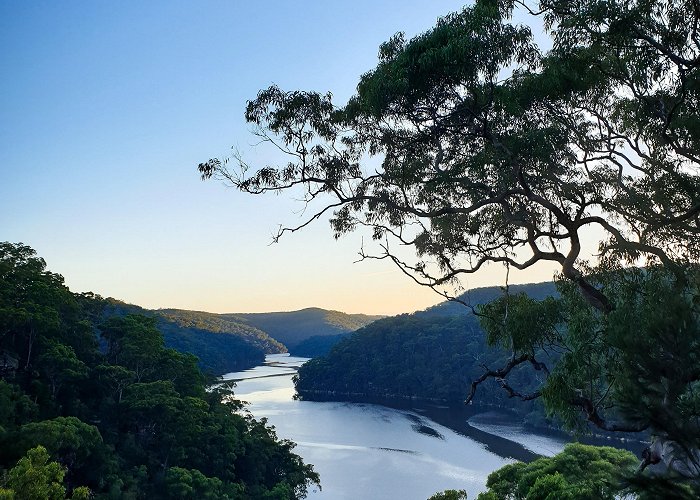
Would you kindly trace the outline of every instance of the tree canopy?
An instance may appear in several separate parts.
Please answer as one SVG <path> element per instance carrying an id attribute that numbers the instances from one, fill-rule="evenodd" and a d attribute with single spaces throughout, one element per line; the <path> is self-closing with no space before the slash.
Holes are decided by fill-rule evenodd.
<path id="1" fill-rule="evenodd" d="M 310 360 L 300 367 L 295 382 L 296 391 L 306 400 L 327 400 L 330 395 L 336 398 L 414 398 L 453 404 L 463 402 L 471 381 L 479 376 L 483 365 L 503 364 L 507 358 L 500 350 L 488 348 L 476 318 L 454 317 L 424 317 L 416 314 L 397 316 L 376 321 L 335 344 L 328 354 Z M 532 404 L 511 405 L 505 392 L 483 390 L 477 402 L 502 407 L 509 407 L 523 414 L 534 412 L 526 419 L 543 421 L 542 412 L 534 409 Z M 511 382 L 528 390 L 535 390 L 541 381 L 529 370 L 513 370 Z M 489 385 L 493 390 L 497 385 Z"/>
<path id="2" fill-rule="evenodd" d="M 22 244 L 0 243 L 0 360 L 4 360 L 0 366 L 0 498 L 35 499 L 192 498 L 304 498 L 308 485 L 320 480 L 313 469 L 292 452 L 293 443 L 278 439 L 273 429 L 263 421 L 255 420 L 226 388 L 208 388 L 194 356 L 166 348 L 155 317 L 136 315 L 114 316 L 96 322 L 94 312 L 101 310 L 100 300 L 89 294 L 75 295 L 64 285 L 62 276 L 46 270 L 46 263 L 30 248 Z"/>
<path id="3" fill-rule="evenodd" d="M 699 413 L 694 396 L 700 375 L 697 371 L 699 311 L 697 262 L 700 256 L 700 6 L 696 0 L 540 0 L 477 0 L 474 5 L 440 19 L 435 27 L 409 40 L 400 32 L 380 47 L 378 66 L 361 77 L 354 97 L 338 106 L 330 94 L 269 87 L 248 103 L 245 116 L 263 140 L 276 145 L 285 155 L 280 164 L 251 168 L 242 156 L 209 160 L 198 165 L 202 178 L 221 178 L 248 194 L 300 190 L 313 214 L 301 224 L 280 229 L 278 238 L 329 214 L 336 237 L 360 227 L 370 228 L 376 247 L 361 250 L 362 258 L 389 259 L 413 279 L 450 299 L 461 278 L 495 262 L 520 271 L 546 260 L 559 265 L 563 300 L 543 304 L 513 296 L 478 311 L 491 341 L 511 351 L 510 361 L 499 368 L 489 368 L 478 381 L 496 377 L 512 397 L 544 398 L 549 408 L 573 425 L 577 417 L 606 430 L 650 430 L 657 438 L 642 465 L 663 460 L 672 473 L 697 478 L 700 472 Z M 512 368 L 525 364 L 550 375 L 542 389 L 525 395 L 507 383 Z M 552 47 L 541 49 L 531 26 L 543 25 Z M 599 254 L 594 260 L 584 251 L 584 240 L 597 238 Z M 414 249 L 417 261 L 412 262 L 394 250 L 403 245 Z M 512 22 L 514 11 L 531 16 L 531 25 Z M 540 359 L 542 351 L 559 361 L 556 370 Z"/>
<path id="4" fill-rule="evenodd" d="M 619 498 L 624 489 L 621 471 L 633 469 L 636 461 L 634 455 L 627 451 L 606 447 L 594 447 L 576 443 L 567 445 L 563 452 L 552 458 L 541 458 L 528 464 L 518 462 L 508 465 L 489 475 L 487 482 L 488 490 L 478 496 L 478 500 L 507 500 L 511 499 L 550 500 L 568 499 L 572 500 L 601 499 L 612 499 Z"/>
<path id="5" fill-rule="evenodd" d="M 698 9 L 694 1 L 544 1 L 537 7 L 554 45 L 548 52 L 538 49 L 529 27 L 507 22 L 518 2 L 485 0 L 441 19 L 433 29 L 408 41 L 399 33 L 380 47 L 378 67 L 362 76 L 355 96 L 338 108 L 329 94 L 268 88 L 247 104 L 246 117 L 262 137 L 286 153 L 288 162 L 281 167 L 267 166 L 251 172 L 240 157 L 236 168 L 228 169 L 226 159 L 212 159 L 198 166 L 203 178 L 221 177 L 246 192 L 260 193 L 298 187 L 304 190 L 308 202 L 330 200 L 311 220 L 332 209 L 332 225 L 338 236 L 359 226 L 370 226 L 384 253 L 372 257 L 392 259 L 422 283 L 436 288 L 464 274 L 476 272 L 487 262 L 503 262 L 521 270 L 544 260 L 559 262 L 564 276 L 579 283 L 593 305 L 607 311 L 610 301 L 585 282 L 580 267 L 582 236 L 589 227 L 602 231 L 601 251 L 629 262 L 645 256 L 664 261 L 697 258 L 700 204 L 697 150 L 700 142 L 698 109 L 700 50 L 696 37 Z M 414 247 L 420 259 L 415 265 L 399 260 L 388 245 L 393 241 Z M 369 157 L 377 157 L 382 165 L 373 169 Z M 297 229 L 302 226 L 281 229 L 280 234 Z"/>

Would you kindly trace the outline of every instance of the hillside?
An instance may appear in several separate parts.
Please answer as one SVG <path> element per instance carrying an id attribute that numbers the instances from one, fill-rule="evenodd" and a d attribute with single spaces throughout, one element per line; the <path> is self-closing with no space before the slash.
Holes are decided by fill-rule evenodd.
<path id="1" fill-rule="evenodd" d="M 166 347 L 174 348 L 179 351 L 194 354 L 199 360 L 199 366 L 205 371 L 217 375 L 246 369 L 264 362 L 265 354 L 286 352 L 286 348 L 263 332 L 249 325 L 211 313 L 171 309 L 163 310 L 149 310 L 110 298 L 102 299 L 100 316 L 104 318 L 129 314 L 140 314 L 157 318 L 157 327 L 164 338 Z"/>
<path id="2" fill-rule="evenodd" d="M 351 333 L 383 317 L 380 316 L 370 316 L 359 314 L 352 315 L 315 308 L 285 313 L 236 314 L 224 315 L 224 316 L 246 321 L 286 344 L 292 354 L 307 357 L 314 357 L 326 355 L 334 345 L 351 335 Z M 471 310 L 459 302 L 445 301 L 422 311 L 415 312 L 414 316 L 418 318 L 465 316 L 471 315 Z M 544 282 L 521 285 L 510 285 L 509 292 L 515 294 L 523 291 L 532 298 L 540 300 L 548 296 L 556 296 L 557 292 L 553 282 Z M 502 287 L 493 286 L 474 289 L 464 293 L 459 298 L 474 306 L 489 302 L 503 294 Z"/>
<path id="3" fill-rule="evenodd" d="M 233 320 L 244 321 L 249 325 L 265 332 L 273 338 L 287 346 L 291 353 L 295 354 L 295 348 L 303 341 L 311 337 L 322 336 L 333 336 L 354 331 L 365 326 L 382 317 L 359 314 L 348 314 L 337 311 L 328 310 L 317 308 L 307 308 L 300 311 L 260 313 L 242 313 L 222 314 L 221 317 Z"/>
<path id="4" fill-rule="evenodd" d="M 558 296 L 554 282 L 542 282 L 536 283 L 513 285 L 509 285 L 509 294 L 516 294 L 522 292 L 534 299 L 541 300 L 549 296 Z M 503 287 L 495 286 L 472 289 L 460 295 L 458 298 L 468 304 L 475 306 L 487 303 L 503 295 Z M 436 316 L 472 315 L 471 310 L 459 302 L 449 301 L 444 301 L 436 305 L 414 314 L 423 317 Z"/>
<path id="5" fill-rule="evenodd" d="M 504 354 L 487 346 L 482 332 L 475 317 L 462 316 L 442 317 L 421 317 L 415 314 L 397 316 L 376 321 L 336 344 L 327 355 L 313 359 L 300 368 L 296 388 L 303 399 L 314 400 L 368 398 L 417 398 L 452 403 L 461 403 L 467 395 L 471 381 L 482 373 L 482 364 L 497 366 L 503 362 Z M 479 391 L 478 403 L 512 407 L 514 403 L 523 415 L 535 409 L 533 404 L 522 404 L 509 400 L 506 393 L 488 382 Z M 518 387 L 532 388 L 538 383 L 529 370 L 516 370 L 508 380 Z"/>
<path id="6" fill-rule="evenodd" d="M 353 332 L 348 332 L 335 335 L 317 336 L 310 337 L 297 344 L 293 349 L 293 355 L 310 358 L 326 355 L 338 342 L 351 336 Z"/>
<path id="7" fill-rule="evenodd" d="M 197 311 L 170 309 L 160 309 L 153 312 L 167 322 L 172 323 L 180 328 L 195 331 L 199 330 L 210 332 L 236 335 L 250 344 L 260 348 L 267 354 L 281 353 L 286 352 L 285 346 L 260 329 L 240 321 L 219 314 Z"/>
<path id="8" fill-rule="evenodd" d="M 304 399 L 337 399 L 375 397 L 434 399 L 450 403 L 459 403 L 466 397 L 471 381 L 479 377 L 483 371 L 483 365 L 500 366 L 505 362 L 506 353 L 486 346 L 485 335 L 476 318 L 469 309 L 457 303 L 444 302 L 424 311 L 387 318 L 375 322 L 338 341 L 326 355 L 313 359 L 301 367 L 296 385 L 297 390 Z M 499 390 L 492 380 L 480 387 L 476 402 L 480 404 L 492 404 L 511 408 L 521 413 L 529 423 L 541 424 L 544 416 L 538 403 L 524 403 L 510 399 L 505 391 Z M 533 371 L 515 369 L 509 376 L 510 383 L 526 392 L 534 389 L 541 382 Z M 510 293 L 523 292 L 538 299 L 557 293 L 552 282 L 510 287 Z M 471 290 L 468 295 L 473 305 L 484 303 L 496 298 L 502 292 L 497 286 Z"/>
<path id="9" fill-rule="evenodd" d="M 110 298 L 104 300 L 100 314 L 103 318 L 114 315 L 139 314 L 157 317 L 157 327 L 165 337 L 166 346 L 198 356 L 202 369 L 216 375 L 246 369 L 263 362 L 265 354 L 283 353 L 289 350 L 292 354 L 311 357 L 325 354 L 337 342 L 354 331 L 382 317 L 359 314 L 349 314 L 317 308 L 311 308 L 289 312 L 219 314 L 206 312 L 175 309 L 149 310 Z"/>
<path id="10" fill-rule="evenodd" d="M 383 317 L 360 314 L 350 314 L 318 308 L 307 308 L 299 311 L 258 313 L 231 313 L 223 314 L 175 309 L 149 310 L 113 299 L 105 299 L 103 316 L 134 314 L 150 315 L 158 318 L 157 326 L 165 338 L 166 346 L 193 354 L 199 358 L 201 368 L 211 373 L 219 374 L 246 369 L 263 362 L 265 354 L 289 352 L 295 355 L 309 357 L 324 356 L 336 344 L 353 333 Z M 457 316 L 471 316 L 471 311 L 460 303 L 447 301 L 413 314 L 417 318 L 441 318 Z M 552 282 L 523 285 L 510 285 L 510 293 L 517 293 L 523 291 L 533 298 L 540 299 L 557 293 Z M 499 296 L 503 292 L 500 287 L 475 288 L 459 297 L 472 305 L 483 304 Z"/>
<path id="11" fill-rule="evenodd" d="M 0 319 L 3 328 L 0 343 L 0 498 L 22 500 L 59 499 L 139 499 L 162 500 L 177 498 L 241 499 L 304 498 L 309 485 L 319 483 L 319 476 L 293 452 L 293 443 L 277 438 L 274 429 L 240 409 L 244 408 L 227 386 L 208 387 L 208 378 L 200 371 L 193 356 L 166 347 L 156 323 L 163 319 L 152 312 L 147 316 L 132 313 L 135 308 L 88 293 L 72 294 L 62 277 L 47 270 L 45 261 L 24 245 L 0 242 Z M 235 336 L 218 335 L 243 342 Z"/>

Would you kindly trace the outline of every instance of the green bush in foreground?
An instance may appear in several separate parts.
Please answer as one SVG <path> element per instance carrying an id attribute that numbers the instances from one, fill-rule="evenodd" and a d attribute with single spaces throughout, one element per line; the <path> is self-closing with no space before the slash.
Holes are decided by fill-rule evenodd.
<path id="1" fill-rule="evenodd" d="M 621 481 L 624 474 L 633 471 L 638 462 L 635 456 L 630 452 L 609 447 L 597 447 L 574 443 L 566 446 L 563 452 L 551 458 L 541 458 L 528 464 L 520 462 L 507 465 L 489 475 L 487 482 L 488 490 L 478 496 L 476 500 L 508 500 L 513 499 L 542 500 L 614 499 L 623 493 L 624 487 Z"/>

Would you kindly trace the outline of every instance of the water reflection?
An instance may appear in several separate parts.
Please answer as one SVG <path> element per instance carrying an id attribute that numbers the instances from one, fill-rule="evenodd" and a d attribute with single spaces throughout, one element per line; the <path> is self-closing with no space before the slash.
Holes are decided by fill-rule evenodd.
<path id="1" fill-rule="evenodd" d="M 393 403 L 393 408 L 376 404 L 345 402 L 318 402 L 294 400 L 292 377 L 296 368 L 307 359 L 283 355 L 269 355 L 265 366 L 226 375 L 226 380 L 237 380 L 236 394 L 238 398 L 248 402 L 250 411 L 257 417 L 265 417 L 277 430 L 278 436 L 298 443 L 296 451 L 320 473 L 323 491 L 311 491 L 309 498 L 336 499 L 425 499 L 435 492 L 447 489 L 466 489 L 471 499 L 484 489 L 488 473 L 516 459 L 529 460 L 536 456 L 532 451 L 549 456 L 561 450 L 566 440 L 533 435 L 516 426 L 488 416 L 475 416 L 473 408 L 454 409 L 435 406 L 422 406 L 407 402 L 404 407 Z"/>

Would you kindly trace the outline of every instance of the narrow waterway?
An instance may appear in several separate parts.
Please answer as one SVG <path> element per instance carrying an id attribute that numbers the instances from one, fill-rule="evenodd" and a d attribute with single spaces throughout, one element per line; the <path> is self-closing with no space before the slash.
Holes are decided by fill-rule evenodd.
<path id="1" fill-rule="evenodd" d="M 474 409 L 458 409 L 409 403 L 401 404 L 392 403 L 392 407 L 376 404 L 345 402 L 316 402 L 295 400 L 292 379 L 297 367 L 307 359 L 283 355 L 269 355 L 265 364 L 243 372 L 227 374 L 224 379 L 238 381 L 234 392 L 238 398 L 249 403 L 248 408 L 256 418 L 266 418 L 276 428 L 278 436 L 298 443 L 295 451 L 321 475 L 322 490 L 313 489 L 307 498 L 332 500 L 349 499 L 389 499 L 424 500 L 434 493 L 446 489 L 466 489 L 471 500 L 484 488 L 489 473 L 514 460 L 529 460 L 539 455 L 553 455 L 562 449 L 566 441 L 564 437 L 532 434 L 500 414 L 479 412 Z"/>

